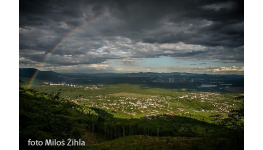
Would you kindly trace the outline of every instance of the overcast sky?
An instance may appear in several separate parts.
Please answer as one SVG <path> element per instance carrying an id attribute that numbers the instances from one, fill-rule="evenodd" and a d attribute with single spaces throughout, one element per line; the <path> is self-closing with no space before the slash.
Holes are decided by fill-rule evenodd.
<path id="1" fill-rule="evenodd" d="M 73 0 L 45 0 L 41 1 L 31 0 L 19 0 L 19 68 L 37 68 L 43 70 L 49 70 L 62 73 L 84 73 L 117 72 L 123 73 L 128 72 L 182 72 L 197 73 L 220 74 L 244 74 L 244 6 L 243 1 L 211 0 L 155 0 Z"/>

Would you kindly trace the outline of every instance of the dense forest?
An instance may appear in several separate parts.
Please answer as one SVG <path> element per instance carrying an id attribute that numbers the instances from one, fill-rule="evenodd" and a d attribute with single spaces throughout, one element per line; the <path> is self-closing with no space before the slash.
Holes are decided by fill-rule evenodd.
<path id="1" fill-rule="evenodd" d="M 129 119 L 117 118 L 113 115 L 101 109 L 77 104 L 61 97 L 61 91 L 50 94 L 33 89 L 28 89 L 20 85 L 19 90 L 19 139 L 20 147 L 37 148 L 28 145 L 28 140 L 35 141 L 44 141 L 47 139 L 65 140 L 69 138 L 72 139 L 80 139 L 85 142 L 85 146 L 74 146 L 70 148 L 75 149 L 163 149 L 244 149 L 244 107 L 233 110 L 228 114 L 228 117 L 223 119 L 219 116 L 211 116 L 218 122 L 213 124 L 187 117 L 171 115 L 153 116 L 149 118 L 131 118 Z M 48 149 L 69 148 L 65 146 L 49 146 Z M 45 148 L 45 144 L 40 147 Z"/>

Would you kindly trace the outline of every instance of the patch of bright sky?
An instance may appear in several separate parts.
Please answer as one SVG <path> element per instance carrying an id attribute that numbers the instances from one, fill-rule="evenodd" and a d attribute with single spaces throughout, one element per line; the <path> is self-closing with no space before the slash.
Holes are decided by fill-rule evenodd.
<path id="1" fill-rule="evenodd" d="M 206 60 L 190 60 L 178 59 L 166 56 L 159 56 L 161 57 L 153 58 L 142 58 L 144 59 L 138 61 L 134 60 L 135 62 L 133 65 L 130 65 L 119 63 L 114 60 L 110 60 L 109 59 L 108 64 L 115 69 L 121 69 L 119 68 L 130 70 L 147 72 L 147 71 L 160 72 L 165 71 L 163 70 L 170 72 L 164 68 L 170 66 L 192 67 L 233 67 L 231 66 L 241 67 L 245 65 L 242 63 L 220 63 L 218 59 Z M 148 69 L 151 68 L 150 70 Z"/>
<path id="2" fill-rule="evenodd" d="M 98 51 L 98 52 L 102 53 L 103 51 L 103 47 L 106 47 L 104 46 L 103 46 L 99 48 Z"/>
<path id="3" fill-rule="evenodd" d="M 219 60 L 215 59 L 209 60 L 192 60 L 178 59 L 170 57 L 164 56 L 160 56 L 162 57 L 154 58 L 144 58 L 143 61 L 143 65 L 148 66 L 154 66 L 158 67 L 171 66 L 175 65 L 185 67 L 189 67 L 194 65 L 198 66 L 207 67 L 213 66 L 217 67 L 226 66 L 224 67 L 233 66 L 233 63 L 218 63 Z M 236 63 L 235 64 L 236 66 L 240 66 L 240 64 Z"/>
<path id="4" fill-rule="evenodd" d="M 143 58 L 142 64 L 145 66 L 154 67 L 161 67 L 165 66 L 174 65 L 176 62 L 173 58 L 165 56 L 159 56 L 161 57 L 153 58 Z"/>
<path id="5" fill-rule="evenodd" d="M 143 58 L 143 65 L 148 66 L 160 66 L 158 67 L 167 66 L 176 65 L 178 66 L 187 67 L 195 65 L 198 66 L 202 65 L 202 67 L 212 67 L 210 66 L 220 67 L 224 66 L 225 67 L 229 67 L 233 66 L 242 67 L 243 65 L 243 63 L 220 63 L 218 59 L 206 60 L 194 60 L 178 59 L 170 57 L 164 56 L 160 56 L 162 57 L 154 58 Z"/>

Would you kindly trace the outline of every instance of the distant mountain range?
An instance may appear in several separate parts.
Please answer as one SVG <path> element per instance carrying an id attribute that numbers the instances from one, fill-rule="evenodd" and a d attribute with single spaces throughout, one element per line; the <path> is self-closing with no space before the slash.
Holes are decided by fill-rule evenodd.
<path id="1" fill-rule="evenodd" d="M 204 74 L 182 73 L 175 72 L 169 73 L 142 72 L 132 73 L 99 73 L 95 74 L 73 73 L 58 73 L 51 71 L 40 71 L 34 68 L 19 68 L 19 78 L 29 79 L 33 77 L 33 76 L 37 71 L 38 75 L 34 79 L 49 82 L 57 83 L 62 82 L 78 84 L 121 84 L 125 83 L 132 84 L 154 84 L 158 86 L 162 85 L 162 83 L 166 83 L 173 86 L 177 86 L 177 83 L 185 83 L 189 84 L 193 83 L 197 85 L 204 84 L 208 84 L 211 82 L 219 82 L 219 81 L 223 83 L 232 84 L 232 86 L 240 87 L 244 87 L 244 75 L 220 75 Z M 171 81 L 173 84 L 169 84 Z M 167 85 L 164 86 L 167 87 Z"/>
<path id="2" fill-rule="evenodd" d="M 139 76 L 158 75 L 165 75 L 171 76 L 169 75 L 176 76 L 189 76 L 208 77 L 235 77 L 244 77 L 244 75 L 239 75 L 231 74 L 226 75 L 216 74 L 197 74 L 193 73 L 177 72 L 166 73 L 148 72 L 129 73 L 98 73 L 94 74 L 76 73 L 59 73 L 51 71 L 40 71 L 38 69 L 32 68 L 19 68 L 19 77 L 22 78 L 31 78 L 37 70 L 38 71 L 39 71 L 37 77 L 38 79 L 42 78 L 46 78 L 62 76 L 97 76 L 104 77 L 109 76 L 107 77 L 114 76 L 116 77 L 121 76 Z"/>

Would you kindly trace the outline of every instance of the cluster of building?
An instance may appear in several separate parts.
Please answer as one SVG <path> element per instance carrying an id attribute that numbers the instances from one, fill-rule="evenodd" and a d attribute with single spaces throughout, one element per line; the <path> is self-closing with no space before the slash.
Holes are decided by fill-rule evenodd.
<path id="1" fill-rule="evenodd" d="M 102 84 L 96 85 L 98 86 L 94 85 L 84 87 L 80 85 L 73 84 L 64 82 L 55 83 L 49 82 L 41 82 L 47 85 L 56 86 L 67 86 L 79 88 L 84 88 L 84 90 L 89 90 L 87 89 L 92 90 L 96 90 L 101 88 L 98 87 L 103 87 L 103 85 Z"/>
<path id="2" fill-rule="evenodd" d="M 214 112 L 229 113 L 229 111 L 233 108 L 235 104 L 228 104 L 228 102 L 222 102 L 222 100 L 226 100 L 226 98 L 220 96 L 220 94 L 215 92 L 204 92 L 200 93 L 191 93 L 178 97 L 177 100 L 180 101 L 181 99 L 186 100 L 192 100 L 197 99 L 201 101 L 199 102 L 204 102 L 210 104 L 218 109 L 208 110 L 203 109 L 199 110 L 193 110 L 191 111 L 198 112 Z M 183 109 L 180 109 L 180 111 L 183 111 Z"/>
<path id="3" fill-rule="evenodd" d="M 99 88 L 95 85 L 91 85 L 93 86 L 88 86 L 83 89 L 85 90 L 89 89 L 92 90 L 101 89 Z"/>
<path id="4" fill-rule="evenodd" d="M 146 115 L 144 116 L 149 116 L 156 115 L 160 114 L 160 111 L 164 112 L 167 111 L 166 108 L 165 104 L 167 105 L 165 98 L 157 98 L 159 97 L 151 98 L 146 98 L 128 97 L 116 97 L 116 99 L 115 100 L 111 99 L 100 99 L 99 101 L 93 100 L 85 101 L 85 104 L 88 106 L 101 108 L 107 110 L 115 111 L 116 112 L 120 112 L 135 116 L 136 114 L 140 113 Z"/>
<path id="5" fill-rule="evenodd" d="M 80 88 L 83 86 L 72 84 L 71 84 L 64 82 L 55 83 L 49 82 L 42 82 L 45 84 L 53 86 L 56 85 L 57 87 L 57 85 L 61 86 L 65 86 L 76 87 L 80 87 Z"/>
<path id="6" fill-rule="evenodd" d="M 84 103 L 88 106 L 92 107 L 96 107 L 111 111 L 120 112 L 135 116 L 139 113 L 143 114 L 146 116 L 152 116 L 159 115 L 163 114 L 172 115 L 176 113 L 183 114 L 187 114 L 191 111 L 196 113 L 201 112 L 211 112 L 228 113 L 229 111 L 233 106 L 228 104 L 227 102 L 220 103 L 217 99 L 219 97 L 219 93 L 201 92 L 203 93 L 190 93 L 180 96 L 176 98 L 172 98 L 173 102 L 175 100 L 179 101 L 190 100 L 200 100 L 200 102 L 205 102 L 210 104 L 214 106 L 215 109 L 211 109 L 207 110 L 203 109 L 195 110 L 191 109 L 191 110 L 187 109 L 183 107 L 173 107 L 169 106 L 169 101 L 171 98 L 168 97 L 164 98 L 157 97 L 151 98 L 124 97 L 116 97 L 113 99 L 109 97 L 105 99 L 104 98 L 103 100 L 104 96 L 96 96 L 101 99 L 98 99 L 88 100 Z"/>
<path id="7" fill-rule="evenodd" d="M 194 82 L 194 79 L 179 78 L 165 78 L 159 77 L 158 79 L 152 80 L 152 82 L 163 83 L 173 83 L 188 82 Z"/>

